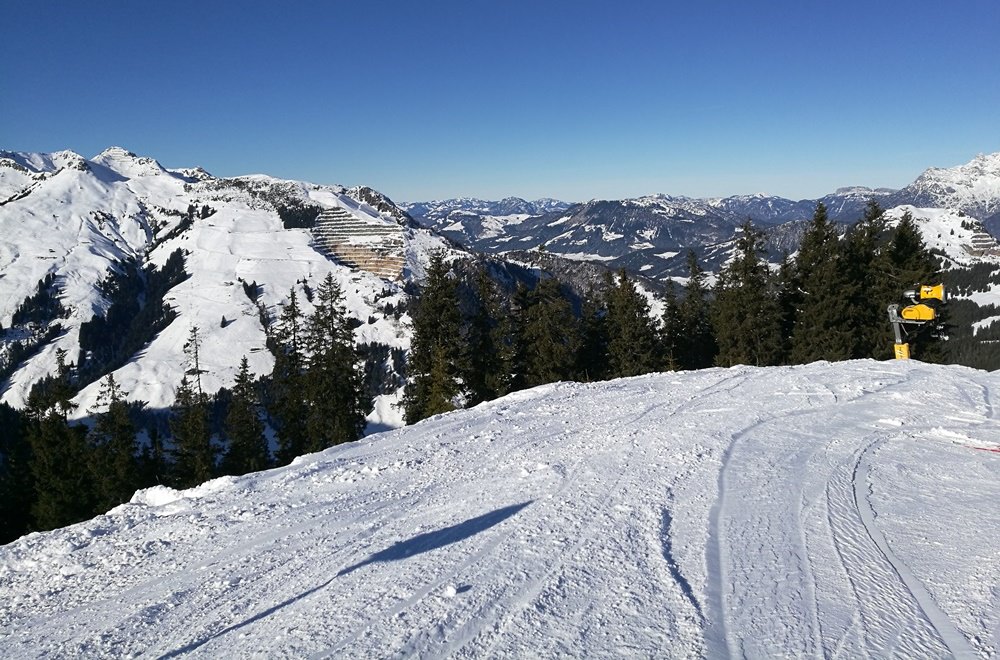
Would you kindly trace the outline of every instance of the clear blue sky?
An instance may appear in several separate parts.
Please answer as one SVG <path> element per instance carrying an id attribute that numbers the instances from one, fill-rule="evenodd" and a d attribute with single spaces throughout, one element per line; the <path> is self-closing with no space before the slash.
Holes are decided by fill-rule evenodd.
<path id="1" fill-rule="evenodd" d="M 628 197 L 658 192 L 702 197 L 764 191 L 797 199 L 816 197 L 843 185 L 903 186 L 929 166 L 954 166 L 982 152 L 1000 151 L 1000 0 L 798 1 L 609 2 L 429 1 L 275 2 L 26 2 L 3 0 L 0 69 L 0 148 L 22 151 L 73 149 L 88 157 L 117 144 L 173 167 L 201 165 L 218 176 L 257 173 L 325 183 L 369 184 L 401 202 L 458 196 L 583 199 Z"/>

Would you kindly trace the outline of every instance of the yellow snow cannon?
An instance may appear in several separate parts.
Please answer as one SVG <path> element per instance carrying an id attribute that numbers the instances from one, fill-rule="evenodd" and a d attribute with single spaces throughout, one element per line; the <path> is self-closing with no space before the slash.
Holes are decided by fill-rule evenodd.
<path id="1" fill-rule="evenodd" d="M 936 310 L 928 305 L 921 303 L 903 307 L 899 314 L 904 321 L 919 322 L 924 322 L 933 321 L 936 317 Z"/>
<path id="2" fill-rule="evenodd" d="M 919 298 L 922 300 L 926 300 L 935 299 L 943 302 L 947 301 L 945 289 L 943 284 L 938 284 L 936 285 L 922 285 L 919 290 Z"/>
<path id="3" fill-rule="evenodd" d="M 905 360 L 910 358 L 910 350 L 909 343 L 904 340 L 910 332 L 929 323 L 935 322 L 937 318 L 937 310 L 933 306 L 917 301 L 924 300 L 946 302 L 947 298 L 943 284 L 935 285 L 919 285 L 915 288 L 904 291 L 902 296 L 913 303 L 905 306 L 895 303 L 888 305 L 888 314 L 894 335 L 894 353 L 895 359 Z"/>

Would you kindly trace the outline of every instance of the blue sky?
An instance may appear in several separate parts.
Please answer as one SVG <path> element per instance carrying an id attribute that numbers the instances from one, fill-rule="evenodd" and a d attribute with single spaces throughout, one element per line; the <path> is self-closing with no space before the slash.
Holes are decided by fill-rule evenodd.
<path id="1" fill-rule="evenodd" d="M 112 144 L 158 158 L 167 168 L 200 165 L 220 176 L 255 173 L 327 183 L 372 185 L 400 202 L 460 196 L 582 199 L 627 197 L 659 192 L 703 197 L 765 191 L 797 199 L 816 197 L 844 185 L 903 186 L 928 166 L 952 166 L 1000 148 L 1000 7 L 998 0 L 842 2 L 667 2 L 379 2 L 7 2 L 0 31 L 5 47 L 0 63 L 0 148 L 21 151 L 72 149 L 90 157 Z"/>

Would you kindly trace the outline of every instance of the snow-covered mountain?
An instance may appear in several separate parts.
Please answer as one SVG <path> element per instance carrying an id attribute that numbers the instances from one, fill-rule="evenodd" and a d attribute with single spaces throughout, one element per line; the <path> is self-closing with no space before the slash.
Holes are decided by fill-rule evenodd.
<path id="1" fill-rule="evenodd" d="M 875 198 L 885 209 L 901 206 L 949 210 L 955 218 L 960 213 L 980 221 L 987 232 L 1000 233 L 1000 153 L 978 156 L 967 164 L 948 169 L 930 168 L 911 185 L 897 191 L 883 188 L 844 187 L 817 200 L 794 200 L 762 194 L 700 199 L 680 196 L 658 195 L 622 200 L 596 200 L 549 212 L 503 215 L 492 212 L 492 203 L 462 199 L 406 206 L 417 222 L 433 228 L 457 242 L 476 250 L 495 253 L 543 248 L 575 259 L 600 261 L 613 268 L 622 267 L 655 279 L 683 274 L 685 250 L 695 248 L 704 255 L 708 268 L 717 268 L 729 257 L 728 244 L 738 226 L 749 217 L 764 230 L 775 257 L 783 250 L 794 251 L 804 222 L 811 218 L 818 202 L 823 202 L 832 220 L 845 223 L 859 220 L 868 201 Z M 956 243 L 946 248 L 956 253 L 964 248 Z"/>
<path id="2" fill-rule="evenodd" d="M 538 215 L 567 209 L 571 204 L 557 200 L 546 198 L 530 201 L 515 197 L 508 197 L 498 201 L 492 201 L 475 198 L 461 198 L 423 202 L 400 203 L 401 208 L 412 215 L 439 222 L 445 221 L 454 214 L 474 214 L 482 216 L 502 217 L 520 215 Z"/>
<path id="3" fill-rule="evenodd" d="M 552 384 L 298 459 L 291 466 L 242 477 L 217 479 L 192 490 L 150 489 L 105 515 L 64 529 L 30 535 L 0 549 L 0 630 L 5 656 L 27 656 L 536 657 L 995 657 L 1000 651 L 1000 562 L 997 558 L 1000 486 L 1000 381 L 994 373 L 918 363 L 862 361 L 762 369 L 741 367 L 654 375 L 596 384 Z"/>
<path id="4" fill-rule="evenodd" d="M 0 322 L 6 330 L 0 343 L 0 357 L 9 357 L 15 343 L 29 348 L 12 370 L 2 392 L 3 400 L 21 407 L 33 382 L 55 371 L 57 350 L 66 350 L 69 362 L 80 363 L 80 326 L 109 310 L 108 277 L 133 265 L 162 268 L 177 249 L 183 253 L 188 277 L 169 290 L 163 300 L 176 318 L 114 374 L 121 386 L 155 408 L 169 405 L 186 364 L 182 349 L 192 326 L 200 329 L 203 386 L 209 393 L 232 384 L 241 355 L 247 355 L 253 373 L 269 374 L 274 363 L 265 346 L 265 322 L 276 317 L 293 287 L 306 313 L 311 310 L 307 288 L 332 272 L 343 289 L 349 314 L 361 321 L 355 332 L 356 341 L 404 349 L 410 344 L 407 317 L 382 312 L 404 301 L 403 283 L 421 278 L 430 250 L 448 248 L 445 240 L 415 226 L 411 219 L 384 196 L 368 188 L 349 189 L 276 179 L 263 175 L 219 179 L 199 168 L 167 170 L 154 160 L 113 147 L 90 159 L 68 151 L 49 154 L 0 152 L 0 286 Z M 397 228 L 402 244 L 402 280 L 390 281 L 340 264 L 319 246 L 309 227 L 323 209 L 336 210 L 340 217 Z M 47 295 L 60 301 L 61 311 L 41 321 L 14 323 L 19 307 L 48 286 Z M 99 384 L 93 383 L 78 396 L 78 414 L 85 414 L 94 404 Z"/>
<path id="5" fill-rule="evenodd" d="M 994 234 L 1000 233 L 1000 152 L 991 154 L 980 154 L 968 163 L 950 168 L 931 168 L 922 173 L 914 182 L 889 198 L 895 204 L 908 204 L 919 207 L 942 208 L 962 212 L 983 222 L 987 229 Z"/>

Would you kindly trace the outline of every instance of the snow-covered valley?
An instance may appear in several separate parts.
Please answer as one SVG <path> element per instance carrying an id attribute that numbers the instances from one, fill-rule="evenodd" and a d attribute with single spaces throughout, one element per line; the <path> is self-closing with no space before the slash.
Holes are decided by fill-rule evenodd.
<path id="1" fill-rule="evenodd" d="M 150 489 L 104 516 L 53 532 L 33 534 L 0 549 L 0 646 L 6 656 L 87 656 L 450 657 L 652 656 L 995 657 L 1000 651 L 1000 510 L 1000 378 L 994 373 L 908 362 L 861 361 L 788 367 L 715 369 L 659 374 L 595 384 L 555 383 L 298 459 L 289 466 L 243 477 L 218 479 L 191 490 Z"/>

